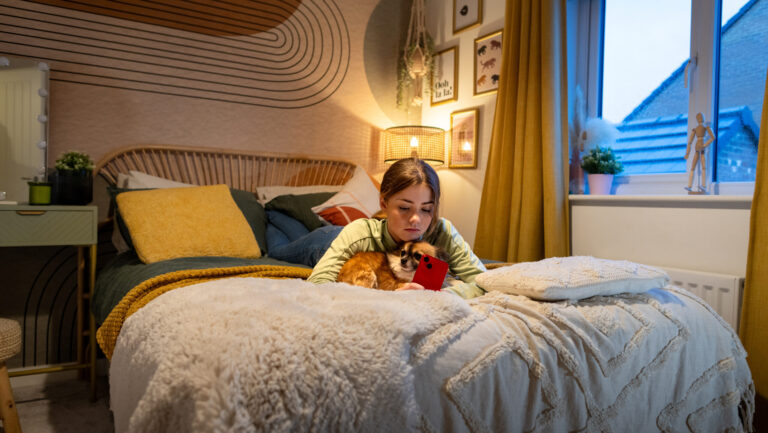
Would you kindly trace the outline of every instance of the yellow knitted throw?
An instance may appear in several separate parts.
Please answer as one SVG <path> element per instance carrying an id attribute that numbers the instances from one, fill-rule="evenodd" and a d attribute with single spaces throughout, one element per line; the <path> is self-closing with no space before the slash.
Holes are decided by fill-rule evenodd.
<path id="1" fill-rule="evenodd" d="M 289 278 L 307 279 L 313 270 L 309 269 L 286 266 L 260 265 L 249 266 L 175 271 L 152 278 L 143 282 L 129 291 L 112 311 L 97 332 L 97 341 L 109 360 L 111 359 L 115 346 L 117 338 L 125 320 L 149 302 L 162 294 L 177 288 L 221 278 L 238 277 L 274 278 L 282 279 Z"/>

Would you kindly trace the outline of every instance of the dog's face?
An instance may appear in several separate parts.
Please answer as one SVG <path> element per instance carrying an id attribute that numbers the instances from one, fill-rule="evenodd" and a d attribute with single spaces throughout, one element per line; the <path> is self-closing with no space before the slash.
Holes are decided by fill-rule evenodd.
<path id="1" fill-rule="evenodd" d="M 395 250 L 387 254 L 389 265 L 394 274 L 401 280 L 411 281 L 423 255 L 429 255 L 445 260 L 445 254 L 440 250 L 427 242 L 421 241 L 410 241 L 402 244 Z"/>

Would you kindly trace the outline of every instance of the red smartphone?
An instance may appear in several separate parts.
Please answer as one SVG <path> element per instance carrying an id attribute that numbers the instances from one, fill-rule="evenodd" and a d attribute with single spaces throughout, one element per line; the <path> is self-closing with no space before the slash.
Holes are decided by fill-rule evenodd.
<path id="1" fill-rule="evenodd" d="M 421 285 L 429 290 L 440 291 L 449 267 L 448 263 L 437 258 L 425 254 L 422 256 L 412 281 Z"/>

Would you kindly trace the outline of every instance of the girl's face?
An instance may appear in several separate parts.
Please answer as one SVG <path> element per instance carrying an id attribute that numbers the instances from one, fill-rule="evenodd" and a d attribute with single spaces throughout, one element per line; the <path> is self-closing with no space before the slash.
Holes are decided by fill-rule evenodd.
<path id="1" fill-rule="evenodd" d="M 431 189 L 425 183 L 413 185 L 391 196 L 387 201 L 380 199 L 382 209 L 386 213 L 388 230 L 393 239 L 398 242 L 418 240 L 426 231 L 432 220 L 434 201 Z"/>

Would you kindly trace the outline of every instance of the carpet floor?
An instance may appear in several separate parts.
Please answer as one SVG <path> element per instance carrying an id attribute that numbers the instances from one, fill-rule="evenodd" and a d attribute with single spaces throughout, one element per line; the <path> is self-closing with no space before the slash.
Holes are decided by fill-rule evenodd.
<path id="1" fill-rule="evenodd" d="M 43 386 L 32 386 L 13 388 L 14 397 L 17 405 L 21 428 L 24 433 L 114 433 L 112 417 L 109 408 L 109 395 L 107 377 L 99 377 L 97 384 L 97 399 L 94 403 L 90 401 L 89 385 L 87 381 L 77 380 L 57 382 Z"/>

